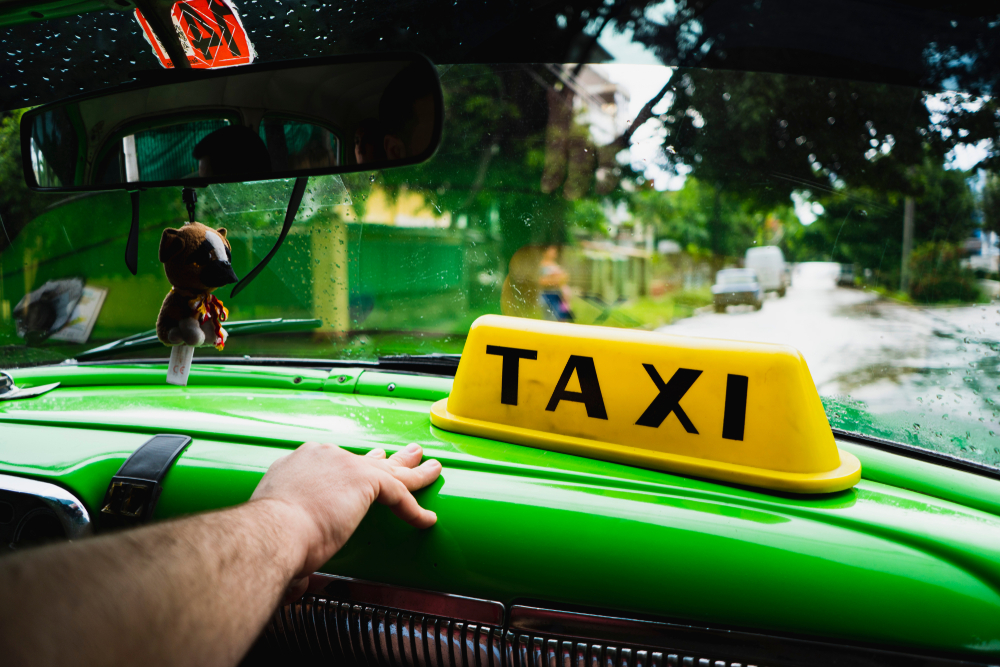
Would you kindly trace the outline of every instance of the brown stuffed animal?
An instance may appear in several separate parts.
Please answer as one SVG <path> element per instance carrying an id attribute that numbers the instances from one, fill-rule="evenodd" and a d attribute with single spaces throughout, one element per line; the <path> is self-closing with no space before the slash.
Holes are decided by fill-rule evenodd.
<path id="1" fill-rule="evenodd" d="M 169 281 L 173 287 L 164 300 L 156 324 L 156 333 L 160 341 L 169 346 L 184 344 L 192 347 L 210 344 L 222 351 L 228 335 L 221 325 L 228 317 L 228 311 L 212 292 L 220 286 L 237 282 L 238 278 L 231 267 L 231 248 L 226 238 L 227 232 L 223 227 L 216 230 L 194 221 L 178 229 L 167 228 L 163 231 L 159 249 L 159 259 L 163 264 Z"/>

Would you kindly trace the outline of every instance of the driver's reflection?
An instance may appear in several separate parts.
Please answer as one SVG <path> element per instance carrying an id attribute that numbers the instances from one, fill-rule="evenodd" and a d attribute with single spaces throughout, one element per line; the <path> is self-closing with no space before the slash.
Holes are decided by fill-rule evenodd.
<path id="1" fill-rule="evenodd" d="M 413 63 L 402 70 L 390 81 L 383 93 L 379 105 L 379 120 L 384 131 L 383 146 L 386 159 L 393 161 L 421 155 L 430 145 L 433 133 L 435 116 L 435 94 L 437 83 L 430 68 Z"/>
<path id="2" fill-rule="evenodd" d="M 210 177 L 245 177 L 271 173 L 271 163 L 265 142 L 254 132 L 245 126 L 233 125 L 215 130 L 200 141 L 193 150 L 193 156 L 198 162 L 198 176 L 203 178 Z"/>
<path id="3" fill-rule="evenodd" d="M 357 164 L 376 164 L 386 159 L 383 143 L 385 135 L 378 120 L 370 117 L 359 124 L 355 132 L 355 157 Z"/>

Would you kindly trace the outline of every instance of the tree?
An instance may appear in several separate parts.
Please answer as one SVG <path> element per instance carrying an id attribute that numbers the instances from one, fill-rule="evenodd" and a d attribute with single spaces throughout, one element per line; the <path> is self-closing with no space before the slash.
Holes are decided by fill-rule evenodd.
<path id="1" fill-rule="evenodd" d="M 4 184 L 0 191 L 0 222 L 3 228 L 0 234 L 0 251 L 6 248 L 25 225 L 41 212 L 48 201 L 43 197 L 30 191 L 25 183 L 20 145 L 20 119 L 24 110 L 0 113 L 0 184 Z"/>
<path id="2" fill-rule="evenodd" d="M 669 84 L 673 101 L 668 113 L 659 117 L 667 132 L 664 144 L 667 166 L 677 172 L 690 169 L 693 176 L 740 196 L 764 210 L 789 203 L 792 191 L 805 189 L 830 190 L 845 186 L 864 186 L 899 192 L 911 191 L 905 169 L 924 160 L 930 150 L 943 160 L 942 146 L 929 143 L 930 114 L 919 91 L 886 85 L 763 73 L 691 70 L 677 73 Z"/>
<path id="3" fill-rule="evenodd" d="M 714 263 L 721 267 L 727 258 L 741 257 L 746 249 L 764 237 L 765 214 L 755 210 L 739 197 L 722 191 L 708 183 L 689 176 L 681 190 L 674 192 L 658 192 L 654 190 L 640 190 L 631 197 L 631 206 L 636 218 L 646 224 L 654 224 L 658 237 L 676 241 L 683 247 L 706 251 L 715 258 Z"/>
<path id="4" fill-rule="evenodd" d="M 973 227 L 973 201 L 963 172 L 945 170 L 946 154 L 957 145 L 997 133 L 997 104 L 990 98 L 975 100 L 959 94 L 925 94 L 921 89 L 845 80 L 761 73 L 690 70 L 676 73 L 669 85 L 673 105 L 660 118 L 666 128 L 665 149 L 667 166 L 678 173 L 686 171 L 731 196 L 740 197 L 752 210 L 767 211 L 788 206 L 792 192 L 799 191 L 823 203 L 827 210 L 815 229 L 801 232 L 799 256 L 811 245 L 816 255 L 839 261 L 854 262 L 877 271 L 883 284 L 898 277 L 902 259 L 903 200 L 912 196 L 916 203 L 915 243 L 935 241 L 961 242 Z M 983 163 L 988 165 L 994 158 L 989 151 Z"/>
<path id="5" fill-rule="evenodd" d="M 987 172 L 986 179 L 982 194 L 981 206 L 982 210 L 983 226 L 984 230 L 1000 233 L 1000 176 L 995 172 Z"/>
<path id="6" fill-rule="evenodd" d="M 469 228 L 499 233 L 502 239 L 501 255 L 504 267 L 514 253 L 526 245 L 564 244 L 570 239 L 570 226 L 604 233 L 603 200 L 618 201 L 626 195 L 620 188 L 610 192 L 597 192 L 596 160 L 582 161 L 579 154 L 592 157 L 595 149 L 589 138 L 589 129 L 572 116 L 572 100 L 558 78 L 542 66 L 462 65 L 450 69 L 442 75 L 446 111 L 443 141 L 433 161 L 406 170 L 384 170 L 379 177 L 391 193 L 406 189 L 420 192 L 431 206 L 451 213 L 452 221 L 464 216 Z M 552 108 L 566 105 L 566 142 L 550 141 Z M 619 167 L 619 176 L 635 176 L 627 167 Z"/>
<path id="7" fill-rule="evenodd" d="M 840 262 L 853 263 L 873 270 L 877 284 L 896 287 L 902 260 L 902 226 L 904 199 L 900 194 L 864 187 L 859 187 L 828 194 L 820 199 L 825 211 L 812 226 L 821 233 L 822 242 L 817 244 L 817 251 L 825 258 Z M 961 243 L 974 229 L 975 201 L 966 181 L 968 173 L 957 170 L 946 170 L 938 163 L 928 160 L 910 172 L 915 203 L 914 246 L 940 242 Z"/>
<path id="8" fill-rule="evenodd" d="M 911 295 L 916 301 L 925 303 L 944 302 L 973 302 L 981 299 L 981 293 L 972 271 L 960 265 L 964 253 L 961 245 L 942 241 L 925 243 L 915 249 L 911 257 L 911 269 L 914 276 L 909 290 Z"/>

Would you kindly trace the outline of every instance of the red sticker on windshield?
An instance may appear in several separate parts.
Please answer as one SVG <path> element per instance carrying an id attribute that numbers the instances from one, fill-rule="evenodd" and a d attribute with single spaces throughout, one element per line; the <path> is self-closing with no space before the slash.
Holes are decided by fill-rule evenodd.
<path id="1" fill-rule="evenodd" d="M 170 12 L 173 27 L 180 39 L 181 45 L 192 68 L 217 68 L 249 64 L 253 62 L 255 54 L 232 0 L 178 0 Z M 134 14 L 161 65 L 167 68 L 174 66 L 162 43 L 155 34 L 145 16 L 137 9 Z"/>

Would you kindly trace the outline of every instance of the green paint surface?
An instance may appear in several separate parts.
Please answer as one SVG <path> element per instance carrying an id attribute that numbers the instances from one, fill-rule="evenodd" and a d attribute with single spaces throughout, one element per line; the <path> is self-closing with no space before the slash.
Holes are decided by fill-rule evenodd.
<path id="1" fill-rule="evenodd" d="M 439 516 L 438 525 L 426 531 L 414 530 L 377 505 L 347 545 L 324 567 L 325 571 L 395 584 L 499 600 L 506 604 L 533 601 L 721 626 L 985 657 L 1000 653 L 1000 482 L 851 443 L 838 443 L 862 459 L 864 479 L 853 490 L 814 498 L 780 495 L 445 432 L 429 425 L 430 402 L 448 394 L 450 380 L 361 368 L 325 370 L 195 365 L 187 388 L 164 384 L 165 368 L 157 365 L 46 367 L 13 372 L 20 387 L 61 381 L 58 389 L 36 398 L 0 403 L 0 472 L 52 481 L 76 492 L 94 514 L 110 479 L 127 455 L 156 433 L 187 433 L 194 440 L 167 476 L 156 516 L 166 518 L 227 506 L 246 500 L 270 463 L 304 440 L 332 442 L 359 453 L 380 446 L 392 452 L 414 441 L 445 466 L 440 480 L 416 496 Z"/>

